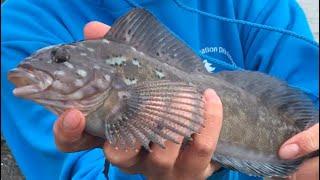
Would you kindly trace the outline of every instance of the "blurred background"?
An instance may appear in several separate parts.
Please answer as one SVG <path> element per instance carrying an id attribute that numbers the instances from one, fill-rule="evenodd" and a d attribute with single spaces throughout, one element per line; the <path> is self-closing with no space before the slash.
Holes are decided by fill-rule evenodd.
<path id="1" fill-rule="evenodd" d="M 25 179 L 21 173 L 17 165 L 16 164 L 14 159 L 1 134 L 1 180 L 16 180 Z M 308 19 L 309 24 L 315 38 L 318 43 L 319 41 L 319 0 L 297 0 L 300 4 L 304 11 Z M 2 3 L 6 0 L 1 0 L 1 4 Z"/>
<path id="2" fill-rule="evenodd" d="M 314 36 L 317 42 L 319 42 L 319 0 L 296 0 L 299 2 L 303 9 L 308 19 L 308 21 Z"/>

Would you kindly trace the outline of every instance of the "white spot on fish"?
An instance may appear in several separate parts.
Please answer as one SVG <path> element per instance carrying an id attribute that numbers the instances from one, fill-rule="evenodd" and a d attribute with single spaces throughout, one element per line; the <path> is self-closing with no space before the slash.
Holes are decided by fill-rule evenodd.
<path id="1" fill-rule="evenodd" d="M 84 83 L 82 80 L 78 79 L 76 79 L 74 83 L 75 85 L 76 86 L 81 87 L 85 84 Z"/>
<path id="2" fill-rule="evenodd" d="M 56 80 L 52 83 L 52 87 L 56 88 L 54 89 L 59 89 L 60 90 L 64 88 L 64 84 L 60 81 Z"/>
<path id="3" fill-rule="evenodd" d="M 87 72 L 86 71 L 82 69 L 79 69 L 75 72 L 82 77 L 86 77 L 87 76 Z"/>
<path id="4" fill-rule="evenodd" d="M 72 94 L 68 95 L 68 98 L 75 99 L 80 99 L 84 96 L 83 93 L 84 92 L 78 91 Z"/>
<path id="5" fill-rule="evenodd" d="M 33 78 L 35 78 L 35 75 L 30 73 L 28 75 Z"/>
<path id="6" fill-rule="evenodd" d="M 107 81 L 110 81 L 111 80 L 109 75 L 107 74 L 105 74 L 104 77 Z"/>
<path id="7" fill-rule="evenodd" d="M 211 73 L 212 72 L 217 68 L 211 66 L 213 65 L 206 60 L 203 61 L 205 67 L 207 71 Z"/>
<path id="8" fill-rule="evenodd" d="M 64 61 L 64 65 L 69 68 L 72 69 L 75 67 L 70 63 L 66 61 L 65 63 Z"/>
<path id="9" fill-rule="evenodd" d="M 106 63 L 110 65 L 120 65 L 124 64 L 125 61 L 126 63 L 126 58 L 121 56 L 119 57 L 113 57 L 105 60 Z"/>
<path id="10" fill-rule="evenodd" d="M 137 79 L 134 78 L 134 79 L 125 78 L 124 80 L 125 84 L 129 85 L 136 84 L 137 83 Z"/>
<path id="11" fill-rule="evenodd" d="M 137 59 L 133 59 L 132 62 L 132 64 L 137 66 L 140 67 L 141 67 L 140 63 Z"/>
<path id="12" fill-rule="evenodd" d="M 108 40 L 104 39 L 103 38 L 102 42 L 108 44 L 110 43 Z"/>
<path id="13" fill-rule="evenodd" d="M 52 64 L 52 60 L 51 59 L 47 61 L 48 64 Z"/>
<path id="14" fill-rule="evenodd" d="M 140 51 L 139 54 L 143 56 L 146 55 L 144 53 Z"/>
<path id="15" fill-rule="evenodd" d="M 46 86 L 51 85 L 52 82 L 52 78 L 46 78 L 45 81 L 44 81 Z"/>
<path id="16" fill-rule="evenodd" d="M 41 90 L 42 89 L 46 89 L 50 84 L 51 86 L 52 80 L 51 78 L 47 78 L 43 81 L 42 81 L 38 84 Z"/>
<path id="17" fill-rule="evenodd" d="M 57 70 L 59 71 L 54 71 L 54 75 L 59 76 L 64 76 L 65 74 L 65 72 L 63 71 Z"/>
<path id="18" fill-rule="evenodd" d="M 87 53 L 80 53 L 80 56 L 87 56 Z"/>
<path id="19" fill-rule="evenodd" d="M 93 68 L 98 70 L 101 69 L 100 66 L 96 65 L 94 65 Z"/>
<path id="20" fill-rule="evenodd" d="M 97 81 L 97 86 L 102 89 L 105 89 L 107 84 L 105 82 L 104 83 L 102 79 L 97 79 L 96 83 Z"/>
<path id="21" fill-rule="evenodd" d="M 93 52 L 96 51 L 92 48 L 87 48 L 87 50 L 91 51 L 89 52 Z"/>
<path id="22" fill-rule="evenodd" d="M 156 76 L 161 79 L 163 79 L 165 76 L 166 75 L 162 72 L 158 70 L 155 70 Z"/>
<path id="23" fill-rule="evenodd" d="M 133 51 L 137 51 L 136 48 L 132 47 L 131 48 Z"/>

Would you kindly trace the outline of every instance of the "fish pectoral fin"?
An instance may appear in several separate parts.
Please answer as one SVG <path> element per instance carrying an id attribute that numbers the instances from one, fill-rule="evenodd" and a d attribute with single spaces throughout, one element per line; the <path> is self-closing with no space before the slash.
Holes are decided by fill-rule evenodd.
<path id="1" fill-rule="evenodd" d="M 179 136 L 189 137 L 194 133 L 198 132 L 203 125 L 203 105 L 202 94 L 198 92 L 194 86 L 181 82 L 173 82 L 165 80 L 160 80 L 158 81 L 153 81 L 140 83 L 130 87 L 126 91 L 118 93 L 123 99 L 119 106 L 110 115 L 106 120 L 106 136 L 113 145 L 123 149 L 127 148 L 134 144 L 139 143 L 148 150 L 150 142 L 157 144 L 165 149 L 164 142 L 167 140 L 178 143 Z"/>
<path id="2" fill-rule="evenodd" d="M 164 63 L 166 63 L 179 69 L 186 72 L 207 72 L 201 60 L 193 50 L 185 43 L 175 35 L 168 29 L 152 14 L 145 9 L 135 8 L 120 18 L 113 24 L 111 28 L 106 35 L 105 38 L 109 40 L 119 42 L 134 47 L 135 49 Z"/>

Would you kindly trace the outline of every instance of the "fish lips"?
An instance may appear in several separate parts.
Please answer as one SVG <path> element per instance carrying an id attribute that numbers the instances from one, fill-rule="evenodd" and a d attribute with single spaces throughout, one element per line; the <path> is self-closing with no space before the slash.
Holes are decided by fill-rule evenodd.
<path id="1" fill-rule="evenodd" d="M 19 96 L 26 97 L 26 96 L 42 92 L 43 91 L 49 87 L 52 83 L 53 82 L 53 78 L 48 74 L 42 71 L 33 70 L 29 70 L 24 68 L 18 67 L 20 68 L 16 68 L 9 71 L 8 76 L 9 81 L 10 81 L 17 86 L 16 87 L 13 91 L 13 92 L 15 96 Z"/>

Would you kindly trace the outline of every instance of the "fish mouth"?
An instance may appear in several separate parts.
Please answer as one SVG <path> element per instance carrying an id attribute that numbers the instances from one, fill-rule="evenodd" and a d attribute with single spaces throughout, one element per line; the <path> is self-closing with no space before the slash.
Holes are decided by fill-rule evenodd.
<path id="1" fill-rule="evenodd" d="M 19 67 L 20 68 L 16 68 L 9 71 L 8 76 L 9 81 L 11 81 L 16 87 L 13 91 L 14 95 L 19 96 L 25 97 L 30 95 L 39 93 L 45 90 L 52 84 L 53 80 L 53 78 L 48 74 L 42 71 L 34 70 L 30 70 L 25 68 Z"/>

